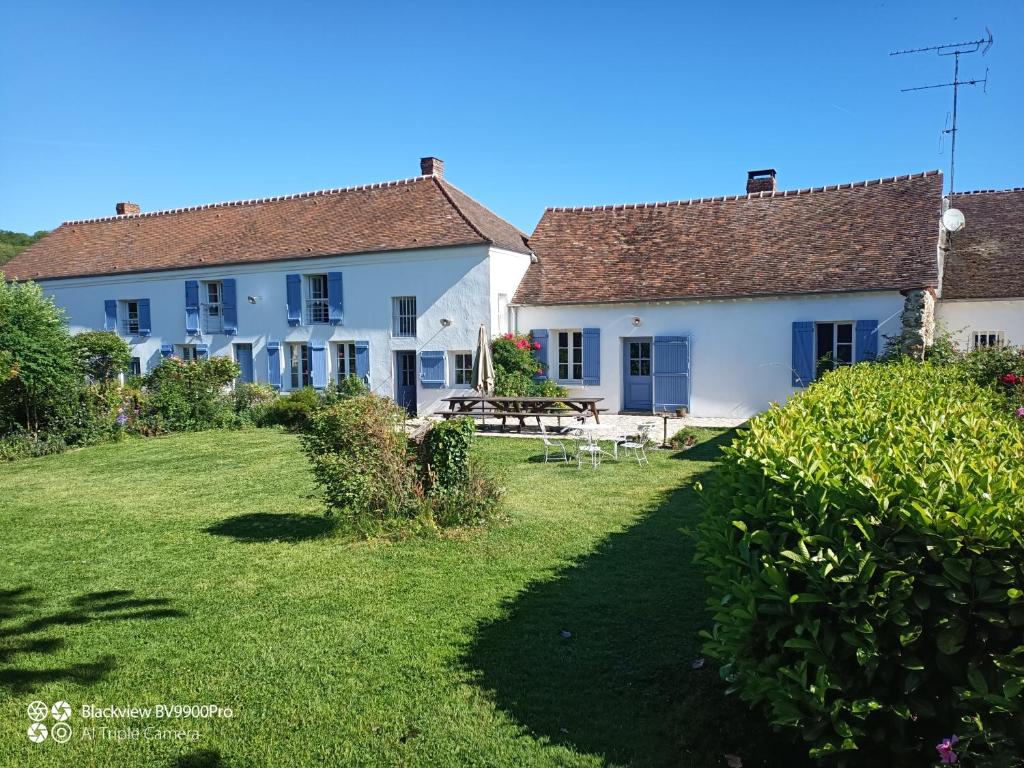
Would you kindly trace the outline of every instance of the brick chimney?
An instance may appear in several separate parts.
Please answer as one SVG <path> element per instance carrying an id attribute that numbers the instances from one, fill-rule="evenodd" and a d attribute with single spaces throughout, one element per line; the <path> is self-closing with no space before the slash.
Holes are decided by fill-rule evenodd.
<path id="1" fill-rule="evenodd" d="M 764 169 L 762 170 L 753 170 L 748 172 L 746 188 L 747 194 L 754 194 L 763 192 L 767 192 L 771 193 L 776 191 L 776 169 Z"/>
<path id="2" fill-rule="evenodd" d="M 426 176 L 435 176 L 442 179 L 444 173 L 444 163 L 441 159 L 434 157 L 425 157 L 420 160 L 421 175 Z"/>
<path id="3" fill-rule="evenodd" d="M 131 202 L 118 202 L 116 205 L 116 214 L 120 216 L 123 215 L 139 214 L 141 210 L 139 204 Z"/>

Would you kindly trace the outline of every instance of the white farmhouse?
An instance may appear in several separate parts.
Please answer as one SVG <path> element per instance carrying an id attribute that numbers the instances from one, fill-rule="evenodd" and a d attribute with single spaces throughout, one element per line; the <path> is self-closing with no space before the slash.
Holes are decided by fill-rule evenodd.
<path id="1" fill-rule="evenodd" d="M 122 334 L 131 345 L 135 372 L 146 372 L 168 355 L 191 359 L 214 355 L 230 356 L 241 365 L 241 380 L 269 383 L 284 390 L 323 385 L 344 376 L 360 376 L 376 391 L 392 396 L 412 412 L 431 413 L 441 397 L 470 387 L 471 361 L 481 323 L 493 334 L 506 331 L 507 304 L 531 261 L 525 235 L 446 181 L 440 159 L 423 158 L 420 177 L 381 184 L 148 213 L 129 203 L 117 204 L 117 217 L 67 222 L 7 264 L 7 278 L 38 281 L 68 313 L 73 332 L 102 328 Z"/>
<path id="2" fill-rule="evenodd" d="M 806 386 L 827 368 L 875 358 L 891 340 L 916 349 L 931 343 L 937 320 L 966 347 L 1005 343 L 1024 345 L 1024 190 L 960 194 L 945 200 L 939 171 L 795 191 L 777 190 L 775 170 L 751 171 L 744 195 L 673 202 L 547 210 L 530 238 L 446 181 L 440 159 L 423 158 L 420 177 L 374 185 L 149 213 L 129 203 L 118 204 L 116 217 L 67 222 L 7 264 L 7 278 L 38 281 L 68 312 L 73 330 L 109 329 L 129 340 L 137 373 L 149 370 L 165 356 L 229 355 L 240 364 L 241 380 L 267 383 L 286 391 L 356 375 L 419 415 L 437 411 L 441 398 L 470 388 L 473 353 L 481 324 L 491 336 L 510 331 L 533 333 L 543 374 L 580 395 L 600 397 L 608 410 L 645 413 L 686 409 L 696 417 L 749 417 Z M 951 235 L 940 228 L 940 214 L 952 204 L 965 211 L 966 229 Z"/>

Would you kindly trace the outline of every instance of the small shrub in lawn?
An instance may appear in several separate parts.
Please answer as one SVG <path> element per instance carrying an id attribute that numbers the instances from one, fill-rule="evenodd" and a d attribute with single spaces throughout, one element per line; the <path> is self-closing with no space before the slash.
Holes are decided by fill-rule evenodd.
<path id="1" fill-rule="evenodd" d="M 278 397 L 277 390 L 270 385 L 257 383 L 242 383 L 236 385 L 233 394 L 233 402 L 234 410 L 242 423 L 263 426 L 269 424 L 267 416 L 270 406 Z"/>
<path id="2" fill-rule="evenodd" d="M 10 461 L 47 455 L 64 451 L 68 447 L 60 435 L 36 435 L 22 431 L 18 431 L 0 438 L 0 461 Z"/>
<path id="3" fill-rule="evenodd" d="M 313 474 L 330 512 L 349 522 L 358 531 L 365 534 L 377 532 L 395 522 L 412 518 L 417 512 L 417 488 L 415 463 L 411 460 L 407 437 L 404 431 L 405 411 L 388 399 L 369 394 L 344 399 L 333 405 L 313 410 L 300 442 L 312 466 Z"/>
<path id="4" fill-rule="evenodd" d="M 683 428 L 676 432 L 669 440 L 669 445 L 674 448 L 683 450 L 691 448 L 699 442 L 700 438 L 695 430 L 690 428 Z"/>
<path id="5" fill-rule="evenodd" d="M 470 457 L 476 427 L 475 422 L 468 418 L 459 418 L 435 423 L 424 437 L 420 450 L 421 475 L 426 492 L 424 503 L 435 524 L 444 527 L 476 523 L 494 514 L 501 504 L 502 492 L 499 484 L 489 471 Z"/>
<path id="6" fill-rule="evenodd" d="M 847 368 L 833 372 L 785 405 L 756 418 L 725 452 L 719 471 L 704 491 L 708 511 L 699 529 L 698 558 L 707 570 L 713 627 L 706 635 L 706 651 L 723 662 L 723 674 L 745 699 L 766 710 L 772 722 L 802 734 L 812 755 L 846 765 L 918 766 L 938 762 L 937 744 L 956 734 L 962 762 L 974 765 L 1017 765 L 1024 746 L 1024 429 L 998 406 L 997 394 L 968 380 L 953 367 L 904 362 Z"/>

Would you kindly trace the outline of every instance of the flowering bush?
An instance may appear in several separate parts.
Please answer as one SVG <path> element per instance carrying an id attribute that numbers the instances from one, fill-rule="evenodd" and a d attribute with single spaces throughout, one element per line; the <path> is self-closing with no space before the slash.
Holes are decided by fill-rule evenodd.
<path id="1" fill-rule="evenodd" d="M 565 396 L 566 390 L 548 379 L 539 380 L 534 377 L 547 375 L 546 367 L 536 359 L 535 354 L 542 346 L 528 335 L 507 333 L 492 340 L 492 355 L 495 372 L 495 393 L 499 395 L 520 397 L 527 396 Z"/>
<path id="2" fill-rule="evenodd" d="M 703 495 L 709 509 L 699 528 L 698 557 L 707 570 L 714 627 L 706 634 L 706 651 L 723 662 L 722 673 L 746 700 L 766 711 L 774 724 L 792 729 L 808 740 L 811 755 L 851 766 L 911 766 L 938 758 L 948 762 L 969 756 L 971 765 L 1011 766 L 1024 751 L 1024 509 L 1024 430 L 1000 407 L 997 393 L 969 381 L 955 368 L 930 364 L 895 363 L 841 368 L 784 405 L 757 417 L 733 444 Z"/>
<path id="3" fill-rule="evenodd" d="M 240 374 L 238 364 L 228 358 L 219 356 L 193 362 L 186 362 L 176 357 L 167 358 L 141 379 L 145 395 L 141 402 L 139 430 L 148 434 L 171 431 L 190 431 L 234 424 L 234 406 L 225 388 Z"/>

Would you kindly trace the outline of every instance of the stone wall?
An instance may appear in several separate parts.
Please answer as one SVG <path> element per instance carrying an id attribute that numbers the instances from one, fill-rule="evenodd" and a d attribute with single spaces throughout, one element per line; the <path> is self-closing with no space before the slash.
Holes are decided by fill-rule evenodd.
<path id="1" fill-rule="evenodd" d="M 931 289 L 918 289 L 909 291 L 905 295 L 904 308 L 901 318 L 902 329 L 901 344 L 904 353 L 919 359 L 923 358 L 925 349 L 934 343 L 935 323 L 935 297 Z"/>

